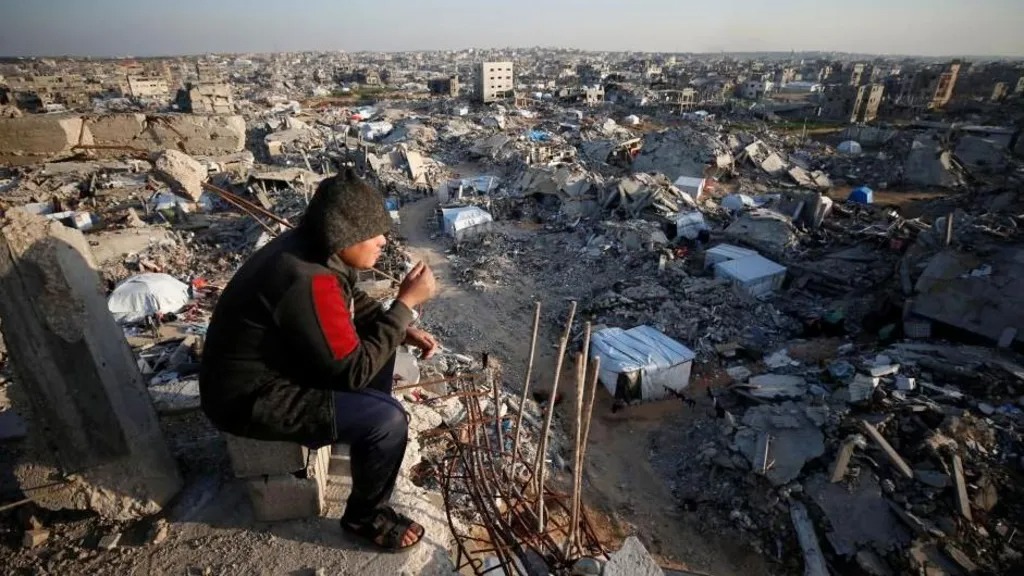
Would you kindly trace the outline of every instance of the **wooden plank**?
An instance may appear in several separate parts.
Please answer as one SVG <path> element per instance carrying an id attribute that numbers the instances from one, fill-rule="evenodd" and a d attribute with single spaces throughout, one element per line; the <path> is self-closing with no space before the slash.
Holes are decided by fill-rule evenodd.
<path id="1" fill-rule="evenodd" d="M 845 476 L 851 459 L 857 444 L 857 438 L 847 438 L 840 448 L 833 466 L 830 478 L 830 482 L 835 483 L 842 481 Z"/>
<path id="2" fill-rule="evenodd" d="M 906 462 L 873 425 L 863 420 L 860 423 L 863 430 L 883 451 L 892 464 L 907 478 L 913 478 L 913 473 L 911 468 Z"/>
<path id="3" fill-rule="evenodd" d="M 964 476 L 962 460 L 958 454 L 953 454 L 952 458 L 953 476 L 956 492 L 957 507 L 961 515 L 969 521 L 973 521 L 972 514 L 966 488 L 966 484 Z"/>

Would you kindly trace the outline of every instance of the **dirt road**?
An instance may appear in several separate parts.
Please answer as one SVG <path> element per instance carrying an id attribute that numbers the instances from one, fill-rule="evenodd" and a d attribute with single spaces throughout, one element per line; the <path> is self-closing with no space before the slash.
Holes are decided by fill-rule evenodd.
<path id="1" fill-rule="evenodd" d="M 736 538 L 703 531 L 699 517 L 681 511 L 666 482 L 652 467 L 649 454 L 657 431 L 666 425 L 685 426 L 693 419 L 706 417 L 703 412 L 685 408 L 679 401 L 658 403 L 612 414 L 610 395 L 598 393 L 586 472 L 587 505 L 608 521 L 601 531 L 617 539 L 636 533 L 665 566 L 704 572 L 717 576 L 770 574 L 766 560 Z M 466 290 L 458 283 L 441 239 L 434 239 L 436 201 L 424 200 L 403 206 L 401 231 L 413 260 L 425 260 L 437 274 L 441 294 L 424 309 L 425 323 L 436 328 L 444 344 L 454 350 L 470 353 L 490 352 L 503 359 L 505 384 L 520 391 L 528 357 L 534 301 L 540 300 L 544 312 L 533 385 L 539 388 L 549 387 L 556 354 L 554 348 L 570 298 L 584 296 L 584 288 L 568 286 L 554 293 L 526 274 L 517 275 L 510 284 L 491 291 Z M 570 398 L 574 392 L 567 384 L 569 374 L 563 374 L 561 390 Z"/>

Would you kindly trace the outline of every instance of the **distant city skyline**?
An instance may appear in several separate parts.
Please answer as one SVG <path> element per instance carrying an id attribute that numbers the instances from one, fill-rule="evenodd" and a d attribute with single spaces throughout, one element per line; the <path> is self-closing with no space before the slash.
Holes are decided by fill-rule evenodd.
<path id="1" fill-rule="evenodd" d="M 382 0 L 355 4 L 326 0 L 308 0 L 293 3 L 265 0 L 167 1 L 137 0 L 4 0 L 0 22 L 0 56 L 165 56 L 214 53 L 325 51 L 397 51 L 546 46 L 601 51 L 684 52 L 839 52 L 883 55 L 1024 57 L 1024 7 L 1019 0 L 863 0 L 856 2 L 829 0 L 777 0 L 768 6 L 758 0 L 737 0 L 719 4 L 686 0 L 524 0 L 514 4 L 479 0 Z"/>

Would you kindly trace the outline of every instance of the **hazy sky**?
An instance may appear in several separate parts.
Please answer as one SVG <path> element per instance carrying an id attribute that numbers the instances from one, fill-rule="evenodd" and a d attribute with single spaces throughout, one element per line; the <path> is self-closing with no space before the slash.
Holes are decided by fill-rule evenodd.
<path id="1" fill-rule="evenodd" d="M 65 54 L 106 56 L 321 50 L 405 50 L 492 47 L 560 46 L 597 50 L 681 51 L 685 52 L 823 50 L 852 52 L 936 55 L 995 55 L 1024 56 L 1024 0 L 500 0 L 0 0 L 0 56 Z"/>

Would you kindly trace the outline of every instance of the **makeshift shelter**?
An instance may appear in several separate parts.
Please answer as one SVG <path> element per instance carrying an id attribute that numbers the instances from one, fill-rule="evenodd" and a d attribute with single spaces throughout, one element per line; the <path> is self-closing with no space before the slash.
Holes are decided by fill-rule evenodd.
<path id="1" fill-rule="evenodd" d="M 695 200 L 700 200 L 703 193 L 706 187 L 707 181 L 705 178 L 700 177 L 680 176 L 675 180 L 674 185 L 680 190 L 689 194 Z"/>
<path id="2" fill-rule="evenodd" d="M 848 202 L 864 204 L 873 204 L 873 190 L 866 186 L 860 186 L 851 191 L 847 199 Z"/>
<path id="3" fill-rule="evenodd" d="M 478 232 L 487 228 L 493 220 L 491 214 L 476 206 L 461 207 L 441 209 L 442 228 L 445 234 L 457 240 L 461 240 L 469 234 Z"/>
<path id="4" fill-rule="evenodd" d="M 593 333 L 589 357 L 601 359 L 599 379 L 608 391 L 618 399 L 629 401 L 635 400 L 648 401 L 664 398 L 675 392 L 680 392 L 687 387 L 695 354 L 689 349 L 650 326 L 638 326 L 628 330 L 617 328 L 606 328 Z"/>
<path id="5" fill-rule="evenodd" d="M 715 277 L 731 280 L 737 288 L 751 296 L 757 297 L 765 295 L 781 288 L 786 276 L 786 268 L 757 254 L 729 260 L 715 264 Z"/>
<path id="6" fill-rule="evenodd" d="M 108 309 L 118 323 L 124 324 L 140 322 L 153 315 L 179 312 L 190 300 L 188 285 L 167 274 L 157 273 L 144 273 L 127 279 L 117 286 L 108 298 Z"/>
<path id="7" fill-rule="evenodd" d="M 837 148 L 839 153 L 849 155 L 857 155 L 862 153 L 862 146 L 857 142 L 852 140 L 848 140 L 840 143 Z"/>

